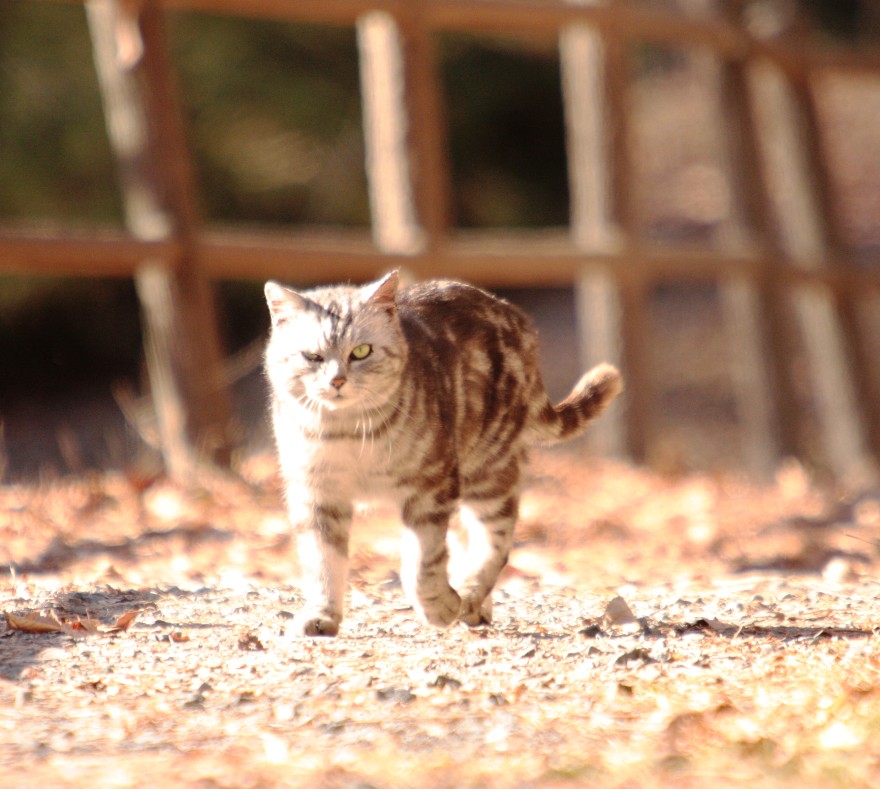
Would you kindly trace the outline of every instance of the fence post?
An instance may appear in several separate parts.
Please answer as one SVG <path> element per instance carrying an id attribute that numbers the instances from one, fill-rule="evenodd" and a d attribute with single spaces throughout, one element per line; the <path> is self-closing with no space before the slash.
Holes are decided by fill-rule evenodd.
<path id="1" fill-rule="evenodd" d="M 772 189 L 773 205 L 780 230 L 782 248 L 791 265 L 808 269 L 827 263 L 829 256 L 828 236 L 819 203 L 820 174 L 816 172 L 817 140 L 809 138 L 809 123 L 798 95 L 786 74 L 775 64 L 762 60 L 752 66 L 750 81 L 764 132 L 762 150 Z M 808 369 L 810 395 L 814 405 L 821 444 L 830 471 L 840 479 L 870 480 L 876 477 L 876 467 L 868 448 L 852 373 L 852 366 L 834 301 L 827 288 L 817 284 L 805 285 L 793 285 L 791 302 L 801 337 Z"/>
<path id="2" fill-rule="evenodd" d="M 846 249 L 839 207 L 834 198 L 827 150 L 824 149 L 817 101 L 812 82 L 814 74 L 805 66 L 790 77 L 791 89 L 801 112 L 805 149 L 806 165 L 812 174 L 818 217 L 821 225 L 830 264 L 845 275 L 852 265 Z M 876 294 L 862 294 L 851 291 L 846 294 L 838 293 L 835 306 L 844 342 L 844 351 L 851 361 L 849 369 L 859 404 L 870 404 L 861 409 L 859 416 L 865 420 L 869 443 L 876 456 L 880 451 L 880 409 L 869 405 L 880 403 L 880 382 L 871 373 L 877 362 L 865 329 L 860 320 L 859 307 L 877 309 L 878 301 Z"/>
<path id="3" fill-rule="evenodd" d="M 778 312 L 780 299 L 773 275 L 780 256 L 769 222 L 770 204 L 766 174 L 760 163 L 757 133 L 749 97 L 744 59 L 721 61 L 717 71 L 718 116 L 728 118 L 723 125 L 723 151 L 731 192 L 730 216 L 720 229 L 720 242 L 728 248 L 748 249 L 771 269 L 761 272 L 761 280 L 742 277 L 720 283 L 722 307 L 733 358 L 733 374 L 737 406 L 742 427 L 744 460 L 752 473 L 761 478 L 772 477 L 781 458 L 781 447 L 793 453 L 796 442 L 796 403 L 785 371 L 788 360 L 788 345 L 783 327 L 768 317 Z"/>
<path id="4" fill-rule="evenodd" d="M 221 353 L 211 288 L 197 267 L 195 236 L 198 222 L 193 183 L 167 51 L 160 4 L 154 0 L 86 0 L 86 10 L 109 138 L 117 161 L 127 228 L 136 239 L 148 241 L 174 239 L 179 250 L 175 259 L 144 259 L 134 277 L 143 315 L 146 358 L 161 450 L 168 475 L 186 481 L 200 459 L 226 464 L 231 450 L 231 410 L 221 371 Z"/>
<path id="5" fill-rule="evenodd" d="M 574 243 L 586 254 L 618 252 L 625 267 L 626 249 L 636 234 L 635 223 L 630 211 L 625 101 L 628 94 L 628 65 L 623 43 L 618 38 L 604 39 L 599 31 L 584 23 L 574 23 L 560 31 L 559 44 L 570 191 L 570 228 Z M 587 367 L 606 359 L 622 366 L 626 377 L 625 408 L 615 407 L 589 432 L 590 445 L 601 454 L 643 460 L 647 453 L 647 432 L 649 393 L 645 357 L 646 322 L 644 282 L 622 270 L 616 274 L 584 266 L 575 284 L 582 364 Z M 572 0 L 588 4 L 592 0 Z"/>
<path id="6" fill-rule="evenodd" d="M 415 3 L 399 20 L 386 11 L 370 11 L 359 18 L 357 24 L 367 170 L 374 240 L 381 251 L 393 254 L 415 254 L 434 247 L 440 242 L 449 222 L 449 187 L 440 98 L 434 57 L 428 32 L 421 22 L 419 4 Z"/>
<path id="7" fill-rule="evenodd" d="M 373 239 L 381 252 L 413 255 L 421 249 L 424 240 L 417 214 L 412 187 L 408 141 L 409 128 L 405 99 L 405 67 L 399 31 L 394 18 L 385 11 L 372 11 L 360 17 L 357 22 L 362 108 Z"/>

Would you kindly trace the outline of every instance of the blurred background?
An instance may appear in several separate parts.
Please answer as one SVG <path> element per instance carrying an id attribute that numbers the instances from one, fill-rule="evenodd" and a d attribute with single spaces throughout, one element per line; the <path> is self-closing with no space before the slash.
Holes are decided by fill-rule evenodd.
<path id="1" fill-rule="evenodd" d="M 209 227 L 307 228 L 317 226 L 367 230 L 370 225 L 356 31 L 351 27 L 310 25 L 172 10 L 165 17 L 195 171 L 202 221 Z M 130 279 L 40 276 L 0 268 L 0 482 L 125 466 L 144 451 L 144 441 L 119 408 L 118 391 L 146 391 L 140 306 Z M 0 226 L 51 228 L 124 227 L 124 213 L 82 4 L 7 0 L 0 5 Z M 440 33 L 435 37 L 444 103 L 454 229 L 553 229 L 566 227 L 571 216 L 558 42 L 544 38 Z M 693 51 L 645 44 L 634 49 L 629 134 L 635 219 L 641 236 L 659 244 L 710 240 L 732 211 L 719 138 L 726 119 Z M 644 460 L 664 470 L 735 470 L 745 463 L 736 441 L 739 423 L 717 284 L 654 286 L 646 299 L 650 344 L 648 372 L 657 393 L 651 417 L 656 438 Z M 879 73 L 825 79 L 815 92 L 847 254 L 858 266 L 873 267 L 880 261 L 880 77 Z M 548 389 L 562 396 L 579 374 L 574 290 L 563 287 L 502 291 L 529 311 L 539 324 Z M 804 35 L 812 46 L 879 50 L 880 6 L 871 0 L 802 0 L 780 4 L 809 21 Z M 253 349 L 269 327 L 260 281 L 215 282 L 223 354 Z M 260 370 L 248 365 L 231 385 L 245 447 L 266 444 L 265 395 Z M 688 0 L 647 0 L 631 5 L 689 13 Z M 747 17 L 759 26 L 779 4 L 754 2 Z"/>

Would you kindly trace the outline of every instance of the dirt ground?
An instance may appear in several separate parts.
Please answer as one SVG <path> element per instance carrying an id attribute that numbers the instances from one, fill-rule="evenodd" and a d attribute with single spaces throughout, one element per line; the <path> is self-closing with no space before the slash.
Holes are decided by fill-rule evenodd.
<path id="1" fill-rule="evenodd" d="M 587 460 L 563 452 L 536 453 L 515 551 L 497 594 L 494 626 L 433 631 L 417 623 L 401 595 L 397 572 L 398 525 L 392 511 L 378 507 L 358 517 L 348 615 L 338 639 L 297 639 L 285 632 L 298 605 L 296 568 L 270 457 L 251 457 L 234 476 L 207 475 L 192 491 L 131 474 L 97 474 L 35 486 L 0 486 L 0 607 L 7 619 L 0 627 L 0 780 L 4 787 L 553 787 L 877 786 L 880 781 L 880 643 L 877 636 L 880 491 L 821 489 L 795 464 L 781 469 L 774 485 L 761 487 L 734 476 L 664 477 L 620 464 Z"/>

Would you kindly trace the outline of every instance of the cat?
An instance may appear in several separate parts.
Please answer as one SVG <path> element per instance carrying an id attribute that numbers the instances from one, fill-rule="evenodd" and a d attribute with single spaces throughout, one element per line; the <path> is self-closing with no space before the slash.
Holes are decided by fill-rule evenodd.
<path id="1" fill-rule="evenodd" d="M 474 286 L 440 279 L 402 288 L 396 271 L 363 287 L 340 285 L 299 292 L 270 281 L 264 286 L 272 324 L 265 354 L 265 370 L 270 384 L 272 420 L 289 515 L 299 554 L 305 603 L 293 625 L 297 634 L 336 636 L 343 617 L 349 535 L 355 499 L 386 495 L 398 501 L 405 529 L 400 581 L 421 620 L 442 629 L 459 620 L 473 627 L 491 620 L 491 591 L 509 556 L 517 517 L 522 466 L 528 444 L 556 442 L 579 434 L 622 390 L 621 376 L 613 366 L 602 363 L 583 375 L 567 398 L 556 406 L 548 399 L 538 367 L 537 336 L 529 318 L 519 308 Z M 461 562 L 448 573 L 447 527 L 457 507 L 468 538 Z"/>

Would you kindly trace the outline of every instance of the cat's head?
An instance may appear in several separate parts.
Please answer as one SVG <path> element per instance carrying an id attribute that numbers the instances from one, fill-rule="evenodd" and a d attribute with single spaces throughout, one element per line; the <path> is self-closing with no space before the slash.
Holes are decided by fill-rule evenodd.
<path id="1" fill-rule="evenodd" d="M 406 360 L 407 348 L 397 313 L 396 297 L 398 281 L 397 271 L 363 287 L 339 286 L 299 292 L 270 281 L 264 287 L 272 322 L 272 332 L 266 353 L 266 371 L 277 397 L 291 397 L 315 411 L 351 409 L 368 410 L 382 405 L 397 389 Z"/>

